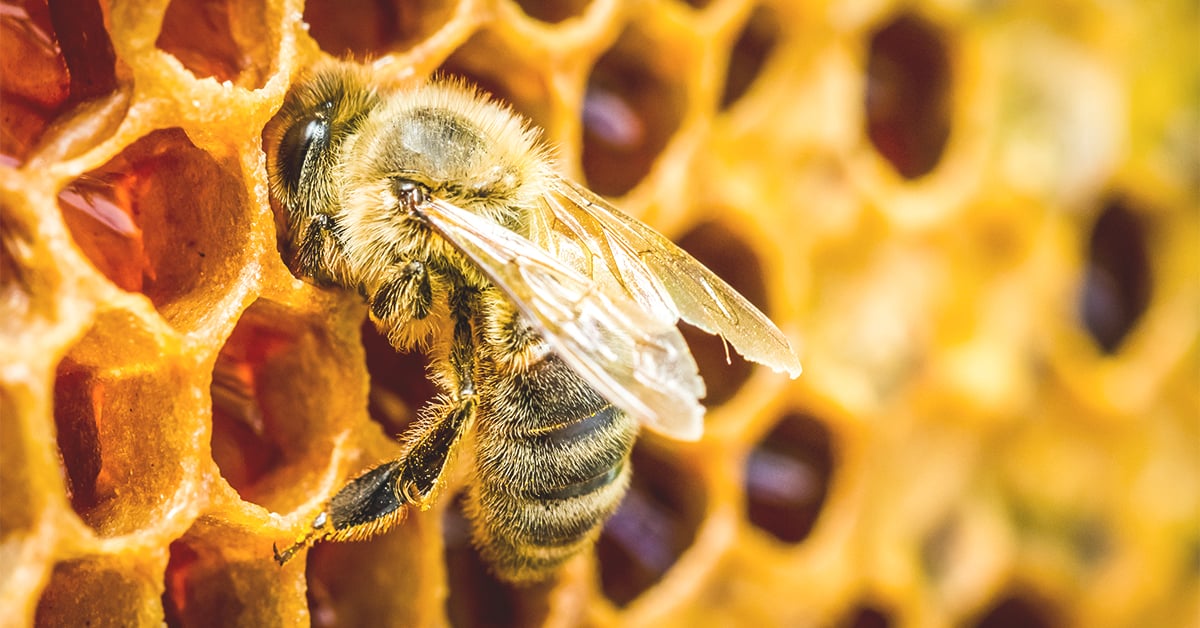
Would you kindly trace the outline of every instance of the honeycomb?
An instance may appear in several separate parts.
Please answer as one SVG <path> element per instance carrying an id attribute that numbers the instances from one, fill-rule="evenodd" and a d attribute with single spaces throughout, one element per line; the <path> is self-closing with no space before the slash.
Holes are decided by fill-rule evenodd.
<path id="1" fill-rule="evenodd" d="M 3 625 L 856 626 L 1200 626 L 1200 84 L 1195 41 L 1200 15 L 1195 2 L 702 0 L 477 0 L 3 1 L 0 22 L 0 592 Z M 357 58 L 404 82 L 437 73 L 466 76 L 541 126 L 563 169 L 678 241 L 770 314 L 799 347 L 807 372 L 794 382 L 726 355 L 719 340 L 687 333 L 710 389 L 705 438 L 692 444 L 645 435 L 635 449 L 633 489 L 595 547 L 545 585 L 519 589 L 493 579 L 471 546 L 459 495 L 471 457 L 459 455 L 445 499 L 388 534 L 364 543 L 323 544 L 281 568 L 271 560 L 272 543 L 289 543 L 347 477 L 399 452 L 396 439 L 432 392 L 420 356 L 396 354 L 368 323 L 359 298 L 303 284 L 284 267 L 267 189 L 262 134 L 294 77 L 325 56 Z"/>

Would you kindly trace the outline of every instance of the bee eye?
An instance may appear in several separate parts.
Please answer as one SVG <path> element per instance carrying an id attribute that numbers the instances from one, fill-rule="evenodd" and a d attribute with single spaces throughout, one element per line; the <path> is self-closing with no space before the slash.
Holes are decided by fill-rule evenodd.
<path id="1" fill-rule="evenodd" d="M 277 162 L 283 181 L 293 191 L 298 189 L 307 157 L 311 151 L 323 149 L 329 144 L 329 122 L 325 116 L 319 114 L 314 117 L 300 120 L 293 124 L 285 133 L 280 143 Z"/>

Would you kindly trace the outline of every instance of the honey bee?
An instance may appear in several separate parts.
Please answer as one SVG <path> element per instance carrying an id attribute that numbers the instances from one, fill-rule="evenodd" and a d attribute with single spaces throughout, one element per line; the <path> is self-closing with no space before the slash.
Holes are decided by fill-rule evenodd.
<path id="1" fill-rule="evenodd" d="M 393 528 L 410 508 L 427 509 L 438 497 L 443 472 L 464 435 L 473 432 L 476 455 L 466 505 L 474 543 L 499 578 L 519 583 L 543 580 L 592 543 L 628 489 L 630 452 L 641 425 L 678 440 L 692 441 L 702 436 L 704 383 L 676 324 L 681 319 L 724 339 L 746 358 L 797 377 L 801 363 L 775 325 L 722 280 L 663 236 L 557 172 L 536 133 L 519 116 L 460 82 L 439 79 L 409 89 L 387 88 L 366 67 L 330 61 L 294 86 L 265 135 L 272 194 L 285 222 L 284 254 L 296 273 L 320 285 L 356 290 L 366 301 L 371 319 L 399 351 L 420 347 L 429 355 L 431 376 L 441 391 L 404 439 L 403 455 L 363 472 L 333 496 L 296 542 L 274 556 L 280 564 L 319 540 L 358 540 Z"/>

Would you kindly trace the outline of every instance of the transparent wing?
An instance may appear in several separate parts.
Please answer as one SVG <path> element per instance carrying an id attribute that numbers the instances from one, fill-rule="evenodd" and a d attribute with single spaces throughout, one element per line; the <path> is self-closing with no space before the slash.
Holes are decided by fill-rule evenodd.
<path id="1" fill-rule="evenodd" d="M 493 222 L 441 200 L 434 199 L 417 210 L 435 230 L 476 265 L 504 292 L 563 360 L 592 385 L 598 393 L 651 428 L 681 440 L 697 440 L 702 433 L 704 410 L 698 400 L 704 395 L 704 386 L 688 348 L 676 326 L 648 313 L 638 302 L 624 298 L 611 298 L 596 282 L 561 262 L 525 238 Z"/>
<path id="2" fill-rule="evenodd" d="M 531 237 L 545 248 L 566 259 L 581 258 L 572 264 L 607 289 L 618 288 L 658 320 L 673 324 L 680 318 L 711 334 L 720 335 L 747 359 L 787 373 L 794 379 L 801 373 L 801 364 L 783 333 L 761 312 L 730 286 L 688 253 L 648 226 L 620 211 L 594 193 L 564 178 L 556 177 L 544 201 L 549 215 L 535 217 Z M 562 253 L 574 249 L 571 255 Z"/>

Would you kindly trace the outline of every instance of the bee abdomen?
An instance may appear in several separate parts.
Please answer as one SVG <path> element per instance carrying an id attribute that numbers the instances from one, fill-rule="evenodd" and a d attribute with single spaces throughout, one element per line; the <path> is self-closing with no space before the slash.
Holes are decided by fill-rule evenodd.
<path id="1" fill-rule="evenodd" d="M 628 457 L 638 430 L 637 422 L 594 392 L 557 358 L 551 357 L 531 372 L 517 376 L 497 378 L 494 397 L 481 410 L 477 433 L 477 475 L 471 493 L 475 540 L 485 558 L 507 580 L 526 581 L 542 579 L 591 543 L 605 520 L 614 512 L 629 485 Z"/>

